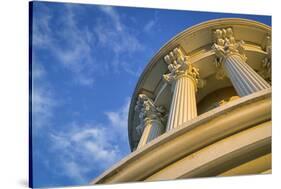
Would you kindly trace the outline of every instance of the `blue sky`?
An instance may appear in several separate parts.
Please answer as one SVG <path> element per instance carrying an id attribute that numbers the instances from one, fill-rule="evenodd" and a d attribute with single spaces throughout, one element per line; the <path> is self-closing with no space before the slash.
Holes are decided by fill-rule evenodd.
<path id="1" fill-rule="evenodd" d="M 130 99 L 139 76 L 146 65 L 155 53 L 173 36 L 190 26 L 211 19 L 229 17 L 238 17 L 256 20 L 271 26 L 271 17 L 250 15 L 209 13 L 199 12 L 151 9 L 103 6 L 40 2 L 34 2 L 33 7 L 32 40 L 32 103 L 33 177 L 34 187 L 81 185 L 85 185 L 112 165 L 130 152 L 127 134 L 127 118 Z"/>

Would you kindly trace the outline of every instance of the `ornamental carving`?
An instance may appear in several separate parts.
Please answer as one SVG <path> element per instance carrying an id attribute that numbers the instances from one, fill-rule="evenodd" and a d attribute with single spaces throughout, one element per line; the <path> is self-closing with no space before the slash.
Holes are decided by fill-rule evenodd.
<path id="1" fill-rule="evenodd" d="M 271 83 L 271 73 L 272 75 L 271 66 L 272 66 L 271 63 L 271 57 L 269 56 L 267 56 L 262 60 L 261 69 L 258 73 L 268 82 Z"/>
<path id="2" fill-rule="evenodd" d="M 261 68 L 259 72 L 258 72 L 267 82 L 271 83 L 272 65 L 272 57 L 271 59 L 272 53 L 272 49 L 271 38 L 268 34 L 265 39 L 265 41 L 263 47 L 262 47 L 266 53 L 266 55 L 262 61 Z"/>
<path id="3" fill-rule="evenodd" d="M 246 61 L 246 57 L 244 51 L 244 41 L 240 40 L 242 41 L 237 42 L 234 37 L 233 31 L 231 27 L 227 27 L 229 28 L 216 29 L 214 32 L 214 40 L 215 42 L 212 48 L 215 52 L 218 58 L 219 58 L 223 60 L 228 56 L 232 54 L 237 54 L 241 56 L 244 61 Z"/>
<path id="4" fill-rule="evenodd" d="M 139 113 L 140 124 L 136 127 L 137 133 L 140 137 L 142 132 L 145 126 L 145 121 L 149 121 L 155 119 L 161 121 L 162 123 L 165 121 L 166 117 L 166 109 L 162 106 L 155 106 L 152 100 L 144 94 L 139 94 L 137 103 L 135 107 L 135 111 L 138 111 Z"/>
<path id="5" fill-rule="evenodd" d="M 194 67 L 191 63 L 189 59 L 189 56 L 184 55 L 184 54 L 180 48 L 176 48 L 167 55 L 164 58 L 165 63 L 168 64 L 168 69 L 170 73 L 166 74 L 163 75 L 163 79 L 167 82 L 171 84 L 179 78 L 185 76 L 190 77 L 195 81 L 195 85 L 199 88 L 203 87 L 205 83 L 206 82 L 199 78 L 199 69 Z"/>

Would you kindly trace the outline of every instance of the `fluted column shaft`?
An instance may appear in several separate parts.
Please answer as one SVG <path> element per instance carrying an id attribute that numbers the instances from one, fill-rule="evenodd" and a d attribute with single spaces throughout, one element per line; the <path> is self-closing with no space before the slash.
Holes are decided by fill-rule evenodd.
<path id="1" fill-rule="evenodd" d="M 227 56 L 226 57 L 224 63 L 224 68 L 226 71 L 235 89 L 239 96 L 245 96 L 258 91 L 268 88 L 270 88 L 270 85 L 257 73 L 247 64 L 239 54 L 232 54 Z"/>
<path id="2" fill-rule="evenodd" d="M 169 113 L 168 122 L 166 127 L 166 131 L 172 130 L 181 126 L 186 122 L 193 119 L 197 116 L 196 95 L 197 88 L 201 88 L 204 84 L 203 80 L 199 78 L 199 70 L 193 66 L 189 60 L 189 57 L 184 55 L 184 51 L 179 48 L 176 48 L 163 58 L 168 65 L 169 73 L 162 75 L 165 81 L 172 85 L 172 91 L 173 95 Z"/>
<path id="3" fill-rule="evenodd" d="M 137 148 L 138 149 L 145 145 L 146 144 L 159 136 L 164 133 L 165 129 L 163 125 L 160 120 L 154 119 L 146 118 L 144 122 L 144 130 L 143 132 Z"/>
<path id="4" fill-rule="evenodd" d="M 196 98 L 195 96 L 196 88 L 194 80 L 189 76 L 180 76 L 175 82 L 172 101 L 167 125 L 167 131 L 176 128 L 180 126 L 185 122 L 190 120 L 196 117 L 197 115 Z"/>
<path id="5" fill-rule="evenodd" d="M 257 73 L 245 62 L 247 58 L 245 54 L 244 41 L 236 41 L 234 35 L 232 28 L 228 27 L 229 28 L 222 28 L 214 30 L 215 42 L 212 47 L 220 61 L 219 65 L 223 66 L 225 71 L 230 79 L 238 95 L 242 97 L 250 94 L 270 87 L 270 85 Z"/>

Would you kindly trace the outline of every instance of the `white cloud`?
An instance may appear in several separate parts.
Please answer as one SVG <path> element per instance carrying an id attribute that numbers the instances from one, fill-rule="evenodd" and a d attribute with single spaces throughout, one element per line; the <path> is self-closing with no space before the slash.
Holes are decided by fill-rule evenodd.
<path id="1" fill-rule="evenodd" d="M 131 69 L 133 62 L 127 60 L 130 56 L 137 52 L 145 50 L 141 42 L 137 37 L 133 28 L 129 28 L 126 24 L 123 23 L 119 14 L 114 7 L 106 6 L 101 6 L 100 9 L 107 17 L 103 19 L 98 19 L 94 27 L 93 31 L 97 38 L 98 45 L 103 48 L 107 49 L 112 52 L 111 60 L 109 62 L 114 71 L 118 72 L 121 70 L 133 75 L 137 75 L 135 70 Z"/>
<path id="2" fill-rule="evenodd" d="M 53 91 L 44 78 L 45 78 L 46 72 L 44 68 L 41 64 L 40 65 L 38 61 L 34 56 L 34 60 L 37 60 L 32 62 L 32 92 L 31 96 L 32 104 L 31 109 L 32 107 L 32 120 L 33 134 L 35 135 L 39 134 L 37 132 L 39 128 L 45 127 L 51 124 L 51 120 L 53 116 L 53 110 L 57 105 L 57 100 L 55 100 Z"/>
<path id="3" fill-rule="evenodd" d="M 63 174 L 67 173 L 66 175 L 71 177 L 72 178 L 76 178 L 74 179 L 78 182 L 76 183 L 86 183 L 89 181 L 87 180 L 83 177 L 83 173 L 89 170 L 88 169 L 87 167 L 81 167 L 80 165 L 73 161 L 64 161 L 66 162 L 62 162 L 63 167 L 65 168 L 65 173 Z"/>
<path id="4" fill-rule="evenodd" d="M 144 48 L 141 43 L 135 35 L 123 22 L 118 12 L 113 7 L 103 7 L 100 9 L 106 16 L 96 20 L 94 27 L 79 27 L 76 18 L 76 12 L 69 6 L 65 6 L 64 16 L 57 19 L 52 11 L 42 5 L 41 9 L 36 11 L 38 15 L 34 15 L 35 17 L 33 25 L 33 44 L 36 50 L 47 51 L 51 57 L 55 57 L 60 66 L 71 73 L 75 82 L 84 86 L 91 86 L 95 81 L 93 75 L 102 71 L 101 67 L 108 67 L 111 72 L 113 67 L 118 71 L 124 71 L 131 74 L 135 74 L 135 71 L 129 66 L 133 62 L 127 62 L 126 57 L 135 53 Z M 98 172 L 107 168 L 126 154 L 129 150 L 127 135 L 127 119 L 130 99 L 127 99 L 124 105 L 119 109 L 105 112 L 106 119 L 106 123 L 76 123 L 60 126 L 61 131 L 53 130 L 57 128 L 50 128 L 47 133 L 42 132 L 46 138 L 50 140 L 51 144 L 49 153 L 53 154 L 53 158 L 57 160 L 56 164 L 47 164 L 50 166 L 58 166 L 54 171 L 58 174 L 63 174 L 77 181 L 77 183 L 88 183 L 92 178 L 92 172 Z M 39 128 L 51 124 L 55 109 L 58 104 L 59 100 L 55 98 L 55 92 L 46 79 L 47 73 L 43 67 L 47 65 L 34 58 L 32 63 L 33 67 L 33 79 L 32 104 L 33 126 Z M 101 53 L 101 49 L 110 54 L 101 62 L 95 58 Z M 54 21 L 61 26 L 55 30 L 51 25 Z M 55 62 L 48 62 L 50 65 Z"/>
<path id="5" fill-rule="evenodd" d="M 49 34 L 52 32 L 49 24 L 52 17 L 50 12 L 48 8 L 44 6 L 43 6 L 41 7 L 40 8 L 40 12 L 41 14 L 37 16 L 38 15 L 34 15 L 34 17 L 32 27 L 32 45 L 38 47 L 49 46 L 53 41 L 52 37 Z M 43 15 L 45 16 L 42 16 Z"/>
<path id="6" fill-rule="evenodd" d="M 144 27 L 144 31 L 146 32 L 150 32 L 152 28 L 153 28 L 156 23 L 156 20 L 152 19 L 154 20 L 151 20 L 148 22 L 147 23 Z"/>
<path id="7" fill-rule="evenodd" d="M 71 178 L 80 184 L 89 182 L 93 177 L 92 172 L 99 172 L 106 169 L 125 155 L 126 151 L 123 150 L 125 149 L 129 150 L 127 140 L 127 121 L 129 98 L 127 98 L 124 105 L 119 109 L 115 111 L 106 112 L 107 119 L 107 123 L 89 123 L 83 124 L 73 123 L 65 127 L 67 130 L 60 132 L 53 132 L 49 137 L 52 143 L 51 151 L 58 159 L 59 170 L 61 170 L 59 174 L 65 175 Z"/>
<path id="8" fill-rule="evenodd" d="M 102 11 L 108 15 L 112 20 L 114 24 L 116 30 L 120 32 L 121 31 L 123 30 L 123 25 L 120 20 L 119 14 L 117 13 L 113 7 L 109 6 L 101 6 L 100 9 Z"/>
<path id="9" fill-rule="evenodd" d="M 50 113 L 51 113 L 50 109 L 55 105 L 55 103 L 52 97 L 51 98 L 51 93 L 48 93 L 42 86 L 41 88 L 37 87 L 36 89 L 33 89 L 32 94 L 32 112 L 36 115 L 40 114 L 41 115 L 47 118 L 47 117 L 51 116 Z"/>
<path id="10" fill-rule="evenodd" d="M 73 74 L 73 80 L 78 84 L 85 86 L 92 86 L 95 80 L 93 76 L 96 73 L 102 73 L 108 70 L 117 72 L 124 71 L 129 74 L 136 76 L 139 74 L 133 68 L 132 61 L 128 61 L 128 57 L 132 56 L 135 53 L 144 50 L 144 47 L 135 34 L 133 28 L 129 28 L 122 20 L 120 15 L 114 7 L 106 6 L 100 6 L 99 10 L 106 16 L 102 17 L 93 18 L 93 26 L 80 27 L 78 20 L 77 12 L 83 10 L 81 6 L 67 5 L 59 13 L 65 15 L 57 17 L 51 9 L 43 5 L 40 5 L 40 9 L 35 9 L 33 24 L 33 46 L 37 49 L 43 49 L 47 51 L 57 59 L 61 66 L 62 66 Z M 54 28 L 54 23 L 60 24 Z M 104 54 L 104 58 L 101 58 L 102 54 Z M 111 55 L 106 55 L 107 53 Z"/>
<path id="11" fill-rule="evenodd" d="M 80 125 L 76 124 L 70 125 L 71 129 L 70 131 L 54 133 L 50 135 L 50 139 L 52 140 L 54 145 L 52 150 L 57 150 L 59 151 L 71 161 L 76 161 L 81 163 L 81 167 L 83 170 L 83 166 L 88 166 L 89 164 L 98 161 L 103 163 L 98 165 L 102 168 L 115 161 L 118 157 L 118 150 L 116 146 L 112 145 L 109 139 L 107 134 L 108 130 L 104 129 L 103 125 L 99 125 L 89 124 Z M 83 162 L 79 161 L 82 156 Z"/>
<path id="12" fill-rule="evenodd" d="M 37 62 L 34 56 L 33 60 L 32 69 L 32 78 L 35 79 L 39 79 L 43 77 L 46 73 L 42 65 L 37 63 L 35 62 Z"/>
<path id="13" fill-rule="evenodd" d="M 127 128 L 128 112 L 130 103 L 130 99 L 128 98 L 127 98 L 125 103 L 120 109 L 116 111 L 112 111 L 106 112 L 105 113 L 113 126 L 115 127 L 122 128 Z"/>
<path id="14" fill-rule="evenodd" d="M 83 28 L 79 27 L 75 19 L 75 14 L 71 6 L 65 6 L 65 9 L 63 13 L 64 16 L 57 18 L 51 10 L 43 5 L 40 5 L 40 10 L 35 8 L 32 38 L 33 46 L 37 49 L 42 49 L 46 50 L 57 58 L 58 62 L 68 70 L 74 75 L 73 79 L 79 84 L 89 86 L 93 84 L 94 80 L 91 73 L 95 68 L 95 60 L 92 54 L 91 49 L 92 49 L 91 45 L 94 44 L 94 37 L 87 27 Z M 53 21 L 60 22 L 60 28 L 53 28 L 50 26 Z"/>
<path id="15" fill-rule="evenodd" d="M 156 27 L 158 20 L 158 11 L 156 10 L 155 9 L 154 14 L 153 18 L 152 18 L 144 25 L 143 30 L 145 32 L 149 34 L 151 31 L 152 30 L 158 30 L 159 28 L 160 27 Z"/>
<path id="16" fill-rule="evenodd" d="M 76 124 L 72 126 L 72 130 L 64 132 L 52 134 L 50 138 L 52 142 L 52 150 L 58 159 L 57 166 L 59 166 L 60 171 L 59 173 L 71 178 L 78 183 L 82 183 L 87 184 L 91 179 L 89 173 L 93 171 L 98 171 L 103 170 L 119 159 L 121 157 L 117 147 L 111 144 L 111 142 L 107 139 L 106 130 L 102 126 L 90 125 L 76 125 Z"/>
<path id="17" fill-rule="evenodd" d="M 136 36 L 135 37 L 134 33 L 130 32 L 126 25 L 125 25 L 120 21 L 120 17 L 118 13 L 116 12 L 114 8 L 110 7 L 105 7 L 103 6 L 99 9 L 103 12 L 110 18 L 108 19 L 98 20 L 98 21 L 94 28 L 94 31 L 101 46 L 104 47 L 111 49 L 114 53 L 118 54 L 119 53 L 132 53 L 141 50 L 143 50 L 143 46 Z M 113 24 L 116 27 L 112 27 Z"/>

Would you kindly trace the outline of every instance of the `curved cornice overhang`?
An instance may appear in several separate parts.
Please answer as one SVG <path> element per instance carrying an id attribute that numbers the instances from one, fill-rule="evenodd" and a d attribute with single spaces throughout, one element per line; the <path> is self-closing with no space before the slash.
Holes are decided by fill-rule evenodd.
<path id="1" fill-rule="evenodd" d="M 216 176 L 226 171 L 239 167 L 244 164 L 257 159 L 262 156 L 267 155 L 271 153 L 271 147 L 272 125 L 271 121 L 267 121 L 247 129 L 225 138 L 193 153 L 167 166 L 145 179 L 147 181 L 172 180 L 184 178 L 207 177 Z M 260 168 L 261 164 L 259 166 L 255 166 L 251 167 L 254 172 L 252 174 L 267 170 L 271 168 L 270 161 L 271 160 L 267 160 L 264 164 L 262 169 Z"/>
<path id="2" fill-rule="evenodd" d="M 145 81 L 145 79 L 160 59 L 164 57 L 169 51 L 178 46 L 181 41 L 188 36 L 192 35 L 197 32 L 198 32 L 207 28 L 219 28 L 227 26 L 237 25 L 250 27 L 254 27 L 255 29 L 259 29 L 268 33 L 271 34 L 271 27 L 261 23 L 252 20 L 237 18 L 224 18 L 222 19 L 216 19 L 205 22 L 199 24 L 186 29 L 177 35 L 165 44 L 156 54 L 150 61 L 142 73 L 139 79 L 132 96 L 130 105 L 129 109 L 128 124 L 128 135 L 131 151 L 133 151 L 134 143 L 132 137 L 132 133 L 135 128 L 133 122 L 135 112 L 134 111 L 134 106 L 136 102 L 138 94 Z M 193 57 L 196 59 L 204 58 L 206 54 L 201 57 Z M 248 50 L 251 51 L 256 51 L 249 47 Z M 215 54 L 212 52 L 206 52 L 210 54 L 210 53 Z M 256 49 L 257 52 L 260 49 Z M 191 52 L 186 52 L 189 53 Z"/>
<path id="3" fill-rule="evenodd" d="M 207 146 L 246 129 L 253 127 L 258 124 L 271 120 L 271 89 L 272 88 L 257 92 L 231 102 L 223 106 L 214 109 L 197 117 L 190 121 L 185 123 L 179 128 L 166 133 L 157 138 L 146 145 L 142 148 L 134 151 L 94 180 L 91 184 L 129 182 L 143 180 L 151 175 L 183 157 L 195 152 Z"/>

